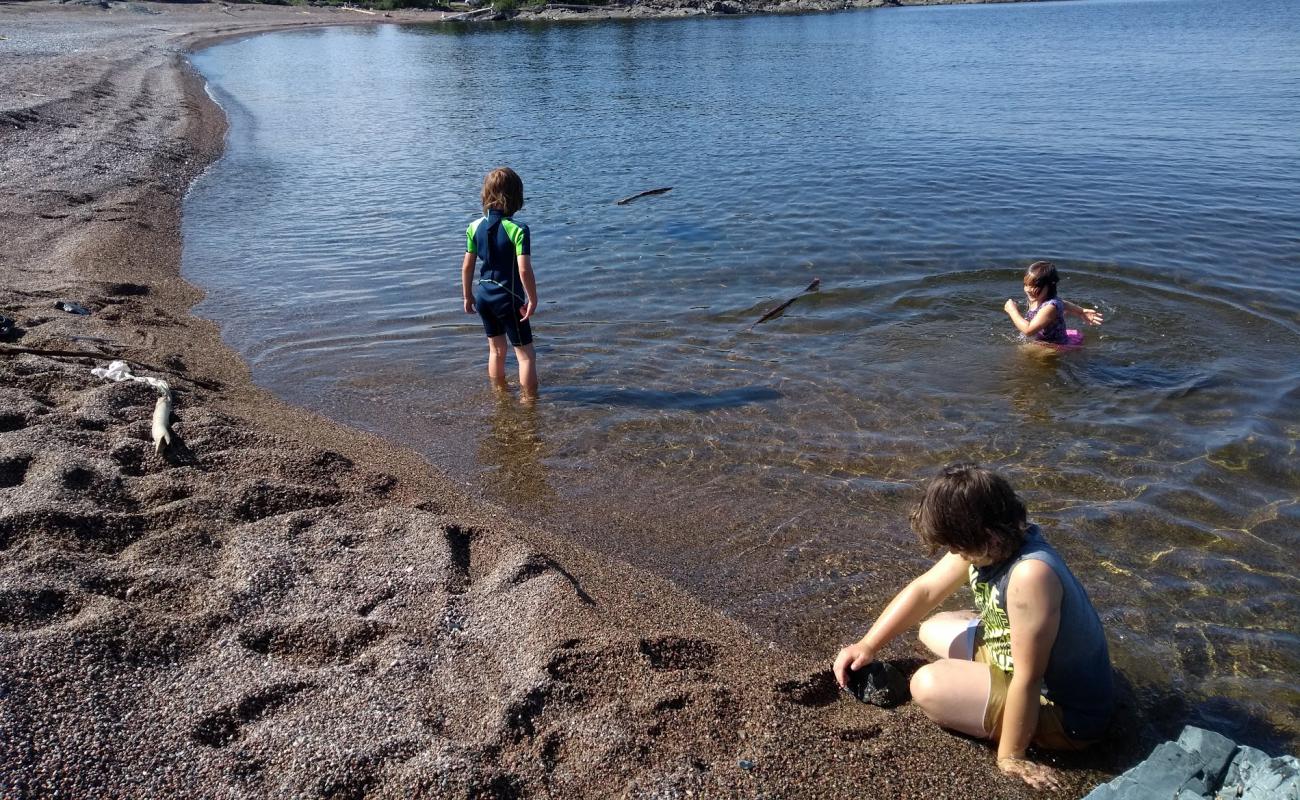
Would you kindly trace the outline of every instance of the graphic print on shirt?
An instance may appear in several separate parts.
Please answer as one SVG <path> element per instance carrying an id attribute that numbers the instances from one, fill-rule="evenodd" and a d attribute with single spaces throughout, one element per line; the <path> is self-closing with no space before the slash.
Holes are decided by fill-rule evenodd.
<path id="1" fill-rule="evenodd" d="M 983 624 L 983 642 L 994 665 L 1010 674 L 1014 671 L 1011 653 L 1009 619 L 999 600 L 997 587 L 991 583 L 977 582 L 972 567 L 970 578 L 970 584 L 975 600 L 975 605 Z"/>

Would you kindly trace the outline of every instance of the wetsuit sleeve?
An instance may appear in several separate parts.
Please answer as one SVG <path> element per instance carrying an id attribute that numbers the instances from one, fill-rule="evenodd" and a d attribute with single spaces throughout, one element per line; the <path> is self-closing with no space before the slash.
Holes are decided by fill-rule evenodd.
<path id="1" fill-rule="evenodd" d="M 475 234 L 478 222 L 474 222 L 468 226 L 466 234 L 466 252 L 472 254 L 477 254 L 477 249 L 475 241 Z"/>
<path id="2" fill-rule="evenodd" d="M 514 245 L 516 255 L 530 255 L 530 233 L 527 224 L 511 224 L 506 226 L 506 229 L 510 239 Z"/>

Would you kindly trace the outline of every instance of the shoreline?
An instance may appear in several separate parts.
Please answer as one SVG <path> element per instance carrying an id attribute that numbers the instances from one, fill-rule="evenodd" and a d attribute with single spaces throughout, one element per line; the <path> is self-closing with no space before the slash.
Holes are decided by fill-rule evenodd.
<path id="1" fill-rule="evenodd" d="M 704 16 L 715 17 L 773 15 L 790 15 L 890 8 L 1047 2 L 1055 0 L 774 0 L 636 0 L 628 5 L 580 7 L 562 3 L 548 4 L 536 9 L 526 8 L 507 13 L 486 14 L 486 9 L 471 14 L 484 14 L 473 18 L 487 21 L 570 21 L 628 19 L 670 19 Z"/>
<path id="2" fill-rule="evenodd" d="M 28 105 L 0 94 L 0 145 L 8 184 L 0 195 L 0 234 L 13 245 L 0 258 L 0 309 L 23 330 L 3 343 L 33 349 L 106 351 L 92 360 L 7 353 L 0 359 L 0 642 L 0 675 L 7 690 L 0 718 L 0 795 L 91 794 L 395 796 L 842 796 L 1032 796 L 1026 786 L 998 774 L 989 747 L 942 732 L 911 705 L 887 712 L 849 700 L 828 683 L 829 661 L 780 652 L 665 582 L 486 508 L 411 451 L 286 404 L 252 383 L 247 366 L 221 342 L 217 326 L 190 313 L 203 292 L 180 277 L 182 200 L 188 184 L 221 154 L 227 120 L 183 54 L 235 37 L 308 26 L 430 21 L 427 14 L 357 19 L 259 6 L 243 27 L 216 8 L 141 5 L 100 42 L 104 12 L 92 6 L 0 8 L 0 34 L 26 41 L 80 26 L 49 55 L 0 56 L 17 93 L 55 98 Z M 159 368 L 177 392 L 175 430 L 183 442 L 166 462 L 152 455 L 147 424 L 152 395 L 137 383 L 109 384 L 88 374 L 111 354 Z M 1102 768 L 1095 759 L 1066 772 L 1074 795 L 1110 775 L 1126 757 L 1117 750 Z M 60 298 L 83 303 L 89 317 L 54 310 Z M 917 651 L 897 645 L 886 656 L 915 663 Z"/>

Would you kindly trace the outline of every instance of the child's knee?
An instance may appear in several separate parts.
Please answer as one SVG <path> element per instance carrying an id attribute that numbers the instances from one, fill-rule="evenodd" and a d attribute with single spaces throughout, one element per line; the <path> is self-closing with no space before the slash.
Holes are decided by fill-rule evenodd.
<path id="1" fill-rule="evenodd" d="M 925 665 L 918 669 L 913 675 L 910 682 L 910 689 L 913 701 L 923 709 L 928 715 L 933 716 L 932 711 L 936 707 L 940 692 L 940 688 L 936 669 L 931 665 Z"/>
<path id="2" fill-rule="evenodd" d="M 500 358 L 504 358 L 506 354 L 506 345 L 505 336 L 499 337 L 489 337 L 488 342 L 491 355 Z"/>
<path id="3" fill-rule="evenodd" d="M 940 628 L 943 627 L 943 623 L 939 615 L 929 617 L 920 624 L 918 632 L 918 638 L 928 646 L 935 640 Z"/>

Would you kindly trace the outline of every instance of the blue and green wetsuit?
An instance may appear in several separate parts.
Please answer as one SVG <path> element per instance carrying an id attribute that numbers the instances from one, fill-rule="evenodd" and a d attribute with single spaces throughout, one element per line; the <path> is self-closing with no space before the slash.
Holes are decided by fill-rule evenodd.
<path id="1" fill-rule="evenodd" d="M 487 337 L 505 334 L 513 346 L 519 347 L 532 343 L 531 327 L 529 321 L 520 321 L 520 315 L 527 302 L 527 296 L 519 275 L 517 257 L 530 254 L 530 235 L 527 225 L 514 221 L 493 208 L 484 216 L 470 224 L 467 230 L 466 252 L 477 255 L 481 262 L 479 277 L 475 284 L 474 295 L 475 306 L 482 319 Z"/>

